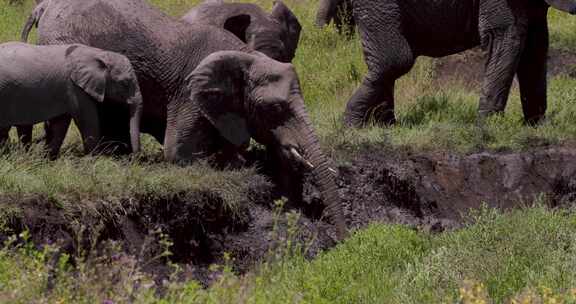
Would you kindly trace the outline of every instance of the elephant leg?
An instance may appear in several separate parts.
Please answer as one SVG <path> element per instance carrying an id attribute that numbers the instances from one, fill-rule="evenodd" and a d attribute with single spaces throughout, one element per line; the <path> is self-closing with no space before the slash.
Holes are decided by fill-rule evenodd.
<path id="1" fill-rule="evenodd" d="M 0 145 L 5 145 L 9 138 L 9 131 L 11 127 L 4 127 L 0 128 Z"/>
<path id="2" fill-rule="evenodd" d="M 18 124 L 17 129 L 18 136 L 21 142 L 25 147 L 29 147 L 31 143 L 32 139 L 33 125 L 19 125 Z"/>
<path id="3" fill-rule="evenodd" d="M 377 5 L 372 1 L 353 1 L 354 17 L 358 27 L 358 31 L 361 39 L 365 61 L 368 67 L 368 72 L 359 88 L 355 92 L 348 102 L 344 116 L 344 121 L 347 126 L 358 127 L 365 126 L 372 118 L 378 124 L 387 125 L 395 123 L 394 108 L 394 86 L 395 80 L 408 72 L 414 64 L 415 56 L 410 45 L 402 33 L 402 18 L 401 8 L 394 2 L 387 2 L 383 5 Z"/>
<path id="4" fill-rule="evenodd" d="M 91 101 L 79 103 L 80 107 L 77 111 L 77 115 L 73 115 L 73 118 L 81 134 L 83 142 L 84 149 L 86 154 L 91 154 L 95 153 L 101 138 L 100 126 L 97 105 Z"/>
<path id="5" fill-rule="evenodd" d="M 248 147 L 248 145 L 238 147 L 232 144 L 223 138 L 219 138 L 216 144 L 218 148 L 216 153 L 214 155 L 214 160 L 216 167 L 221 168 L 236 169 L 241 168 L 245 166 L 247 162 L 243 155 Z"/>
<path id="6" fill-rule="evenodd" d="M 209 120 L 202 115 L 197 107 L 186 107 L 180 108 L 178 104 L 170 104 L 167 109 L 167 125 L 164 138 L 164 155 L 167 160 L 183 165 L 193 162 L 197 160 L 213 156 L 218 152 L 221 147 L 218 141 L 221 136 L 218 131 Z M 179 104 L 185 101 L 178 101 Z"/>
<path id="7" fill-rule="evenodd" d="M 545 19 L 538 24 L 531 25 L 517 71 L 517 78 L 519 83 L 522 107 L 525 121 L 528 124 L 536 124 L 544 117 L 547 106 L 547 59 L 549 39 L 548 34 L 548 27 Z"/>
<path id="8" fill-rule="evenodd" d="M 338 7 L 343 0 L 321 0 L 319 4 L 318 10 L 316 16 L 315 25 L 318 27 L 323 27 L 329 24 L 331 20 L 335 17 Z"/>
<path id="9" fill-rule="evenodd" d="M 45 134 L 46 146 L 49 152 L 49 157 L 52 161 L 58 156 L 59 152 L 68 130 L 72 118 L 68 115 L 61 115 L 45 123 Z"/>
<path id="10" fill-rule="evenodd" d="M 104 119 L 106 123 L 100 125 L 101 139 L 99 153 L 102 153 L 116 155 L 126 155 L 131 153 L 132 149 L 130 141 L 129 120 L 129 116 L 128 108 L 122 106 L 105 100 L 105 102 L 97 105 L 98 112 L 98 116 Z"/>
<path id="11" fill-rule="evenodd" d="M 358 27 L 362 42 L 365 60 L 368 67 L 368 72 L 360 86 L 347 103 L 344 119 L 345 125 L 353 127 L 364 127 L 372 118 L 377 124 L 388 125 L 395 123 L 394 106 L 394 84 L 396 79 L 407 73 L 414 66 L 415 58 L 408 42 L 397 30 L 388 31 L 385 27 L 376 26 L 384 23 L 359 21 Z"/>
<path id="12" fill-rule="evenodd" d="M 513 78 L 519 63 L 525 39 L 524 32 L 514 26 L 511 26 L 506 29 L 501 29 L 493 30 L 484 35 L 485 42 L 488 52 L 488 58 L 485 67 L 485 71 L 478 111 L 480 120 L 482 120 L 491 114 L 503 112 L 505 108 Z"/>

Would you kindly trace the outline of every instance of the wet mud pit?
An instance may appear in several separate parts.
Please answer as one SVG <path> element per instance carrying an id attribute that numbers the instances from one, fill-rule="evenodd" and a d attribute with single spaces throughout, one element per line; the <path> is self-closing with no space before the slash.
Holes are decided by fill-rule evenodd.
<path id="1" fill-rule="evenodd" d="M 149 261 L 163 250 L 160 246 L 160 229 L 173 243 L 171 260 L 183 266 L 185 277 L 193 277 L 208 285 L 219 273 L 208 270 L 211 264 L 223 263 L 223 252 L 230 253 L 235 270 L 241 273 L 249 270 L 260 261 L 270 257 L 279 244 L 284 244 L 287 237 L 296 240 L 306 248 L 306 256 L 311 257 L 335 244 L 333 227 L 310 212 L 300 212 L 319 200 L 319 194 L 309 184 L 305 188 L 305 201 L 300 208 L 286 208 L 280 212 L 272 203 L 276 197 L 273 185 L 263 175 L 255 175 L 248 183 L 247 196 L 240 209 L 232 211 L 226 208 L 224 200 L 215 193 L 204 191 L 183 195 L 176 194 L 170 199 L 156 200 L 137 198 L 138 202 L 114 216 L 95 218 L 80 209 L 64 214 L 48 198 L 37 198 L 11 203 L 8 197 L 2 197 L 3 208 L 14 208 L 17 204 L 22 213 L 6 224 L 15 232 L 28 228 L 36 244 L 56 244 L 73 256 L 83 249 L 98 251 L 99 245 L 110 239 L 119 242 L 126 253 L 136 256 L 142 261 Z M 348 227 L 353 230 L 375 222 L 405 224 L 423 230 L 437 232 L 460 227 L 466 223 L 465 213 L 471 208 L 478 208 L 484 203 L 492 207 L 507 209 L 530 205 L 536 197 L 546 196 L 551 206 L 568 206 L 576 197 L 576 150 L 571 147 L 550 147 L 521 153 L 479 153 L 468 155 L 445 153 L 409 154 L 373 148 L 357 155 L 345 164 L 338 166 L 338 178 L 339 194 L 343 200 Z M 144 269 L 162 278 L 168 274 L 167 259 L 159 259 L 153 263 L 145 263 Z M 96 239 L 74 225 L 74 219 L 88 227 L 99 227 Z M 298 218 L 287 219 L 286 210 L 300 213 Z M 110 206 L 94 206 L 104 212 Z M 297 233 L 291 233 L 296 227 Z"/>

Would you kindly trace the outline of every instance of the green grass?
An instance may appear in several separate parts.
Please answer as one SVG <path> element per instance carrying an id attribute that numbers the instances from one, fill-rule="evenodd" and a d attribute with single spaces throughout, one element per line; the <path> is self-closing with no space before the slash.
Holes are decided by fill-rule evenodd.
<path id="1" fill-rule="evenodd" d="M 576 274 L 572 271 L 576 265 L 575 251 L 576 247 L 576 217 L 572 214 L 537 207 L 504 215 L 486 210 L 476 216 L 477 223 L 469 228 L 439 235 L 430 235 L 399 226 L 374 225 L 357 233 L 345 243 L 309 262 L 297 257 L 285 261 L 271 269 L 267 269 L 252 278 L 254 302 L 285 303 L 297 297 L 308 303 L 431 303 L 454 302 L 459 295 L 458 288 L 467 280 L 483 282 L 490 298 L 498 302 L 508 299 L 526 288 L 550 287 L 556 292 L 568 290 L 576 285 Z"/>
<path id="2" fill-rule="evenodd" d="M 440 86 L 433 82 L 435 60 L 422 57 L 410 73 L 399 80 L 396 87 L 396 113 L 400 124 L 390 128 L 370 128 L 363 130 L 350 130 L 342 127 L 341 118 L 346 103 L 366 72 L 358 36 L 348 40 L 337 35 L 334 29 L 318 30 L 313 25 L 314 5 L 295 0 L 285 1 L 295 12 L 303 26 L 300 44 L 294 62 L 300 78 L 307 106 L 326 150 L 336 153 L 341 146 L 355 147 L 362 143 L 385 144 L 413 148 L 417 150 L 454 150 L 462 152 L 474 151 L 479 148 L 496 150 L 503 149 L 521 149 L 543 143 L 559 143 L 571 140 L 576 132 L 573 122 L 576 115 L 574 108 L 576 80 L 565 76 L 552 77 L 549 82 L 549 102 L 548 119 L 539 129 L 523 126 L 519 97 L 517 87 L 513 88 L 505 116 L 492 118 L 483 130 L 478 130 L 474 124 L 479 95 L 455 84 Z M 554 10 L 550 10 L 551 48 L 570 51 L 576 48 L 576 36 L 572 32 L 576 18 Z M 0 41 L 17 40 L 23 23 L 32 5 L 30 0 L 23 7 L 0 5 Z M 193 0 L 156 0 L 151 2 L 174 16 L 180 16 L 199 1 Z M 254 1 L 267 9 L 271 9 L 272 1 Z M 77 135 L 71 141 L 78 141 Z"/>
<path id="3" fill-rule="evenodd" d="M 26 235 L 20 237 L 23 242 L 12 243 L 0 250 L 0 303 L 94 303 L 109 299 L 119 303 L 288 303 L 431 303 L 456 302 L 461 298 L 466 303 L 506 302 L 512 299 L 531 299 L 537 303 L 555 298 L 576 302 L 576 258 L 576 217 L 573 213 L 536 207 L 504 214 L 485 211 L 478 215 L 476 224 L 459 231 L 433 235 L 398 226 L 375 224 L 354 234 L 351 238 L 311 262 L 297 253 L 261 266 L 245 276 L 235 276 L 225 267 L 221 280 L 209 289 L 201 289 L 195 281 L 168 281 L 163 297 L 155 296 L 150 277 L 140 272 L 132 257 L 81 261 L 73 270 L 65 258 L 58 264 L 50 263 L 51 249 L 39 250 L 32 248 Z M 418 151 L 451 150 L 465 153 L 482 149 L 510 149 L 519 150 L 550 143 L 559 144 L 573 141 L 576 130 L 576 80 L 566 76 L 549 78 L 549 106 L 547 122 L 537 128 L 523 126 L 517 87 L 513 88 L 506 113 L 490 119 L 484 129 L 478 129 L 475 124 L 478 94 L 456 84 L 437 85 L 434 81 L 434 60 L 422 57 L 410 73 L 398 81 L 396 88 L 396 112 L 399 123 L 395 127 L 352 130 L 342 127 L 341 116 L 348 99 L 361 80 L 366 70 L 358 37 L 347 40 L 339 37 L 333 29 L 319 30 L 312 26 L 316 1 L 286 0 L 286 4 L 293 8 L 304 28 L 294 64 L 298 72 L 307 106 L 326 152 L 338 160 L 366 144 L 408 148 Z M 162 196 L 205 189 L 216 191 L 232 205 L 244 197 L 246 177 L 254 174 L 252 169 L 237 171 L 217 171 L 202 163 L 185 168 L 160 163 L 160 146 L 149 137 L 144 137 L 144 153 L 139 159 L 116 159 L 104 157 L 78 157 L 81 145 L 77 131 L 73 130 L 67 138 L 61 158 L 54 162 L 46 161 L 36 146 L 30 154 L 16 148 L 0 155 L 0 196 L 16 201 L 32 196 L 48 197 L 64 210 L 91 209 L 82 202 L 109 202 L 111 208 L 118 208 L 113 202 L 140 196 Z M 7 0 L 0 0 L 0 41 L 18 40 L 21 28 L 32 7 L 32 1 L 25 1 L 24 6 L 7 6 Z M 551 10 L 550 16 L 551 48 L 572 52 L 576 46 L 576 36 L 573 31 L 576 18 Z M 178 0 L 153 0 L 154 4 L 172 15 L 182 15 L 198 1 Z M 47 291 L 49 273 L 58 273 L 55 288 Z M 257 1 L 268 10 L 273 1 Z"/>
<path id="4" fill-rule="evenodd" d="M 273 263 L 263 264 L 250 274 L 241 277 L 233 275 L 226 266 L 219 280 L 210 288 L 202 290 L 196 282 L 166 282 L 166 291 L 162 296 L 154 295 L 150 289 L 139 287 L 151 284 L 150 278 L 138 271 L 129 257 L 99 260 L 77 270 L 74 275 L 65 262 L 48 264 L 51 248 L 38 251 L 25 244 L 0 250 L 0 300 L 12 303 L 44 302 L 49 303 L 94 303 L 109 299 L 121 304 L 129 298 L 138 303 L 457 303 L 460 298 L 463 303 L 508 303 L 513 299 L 533 299 L 529 303 L 559 303 L 552 300 L 576 303 L 576 274 L 573 270 L 576 266 L 576 214 L 537 206 L 504 214 L 491 210 L 483 210 L 474 214 L 476 223 L 466 229 L 434 235 L 417 231 L 401 226 L 374 224 L 354 235 L 331 251 L 322 254 L 312 261 L 308 261 L 296 251 Z M 57 274 L 55 289 L 47 292 L 48 266 Z"/>

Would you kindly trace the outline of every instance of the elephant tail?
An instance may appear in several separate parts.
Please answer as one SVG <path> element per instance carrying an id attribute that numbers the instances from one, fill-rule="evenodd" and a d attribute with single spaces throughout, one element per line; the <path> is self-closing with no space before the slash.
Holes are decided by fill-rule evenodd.
<path id="1" fill-rule="evenodd" d="M 36 26 L 37 27 L 40 19 L 44 12 L 48 2 L 50 2 L 47 0 L 46 1 L 42 1 L 37 5 L 28 18 L 25 24 L 21 34 L 21 40 L 22 42 L 26 42 L 28 41 L 28 37 L 32 27 Z"/>

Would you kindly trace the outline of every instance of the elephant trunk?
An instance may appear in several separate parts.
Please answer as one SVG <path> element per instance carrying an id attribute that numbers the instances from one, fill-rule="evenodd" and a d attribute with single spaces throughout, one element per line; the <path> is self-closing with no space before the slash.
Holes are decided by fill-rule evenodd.
<path id="1" fill-rule="evenodd" d="M 142 97 L 139 91 L 129 100 L 130 122 L 130 137 L 132 148 L 133 153 L 136 153 L 140 151 L 140 126 L 143 108 L 143 102 Z"/>
<path id="2" fill-rule="evenodd" d="M 296 116 L 288 121 L 285 126 L 278 128 L 283 130 L 278 132 L 281 148 L 290 160 L 300 163 L 311 172 L 321 193 L 325 207 L 325 213 L 335 226 L 338 240 L 343 240 L 347 235 L 347 233 L 342 204 L 337 192 L 334 169 L 330 167 L 329 160 L 321 150 L 319 141 L 314 131 L 309 118 L 304 109 L 303 103 L 296 103 L 300 105 L 295 110 Z M 288 141 L 281 139 L 289 137 Z"/>
<path id="3" fill-rule="evenodd" d="M 316 26 L 321 28 L 325 26 L 330 23 L 330 20 L 334 15 L 337 5 L 338 1 L 336 0 L 321 0 L 318 9 L 316 16 L 315 23 Z"/>

